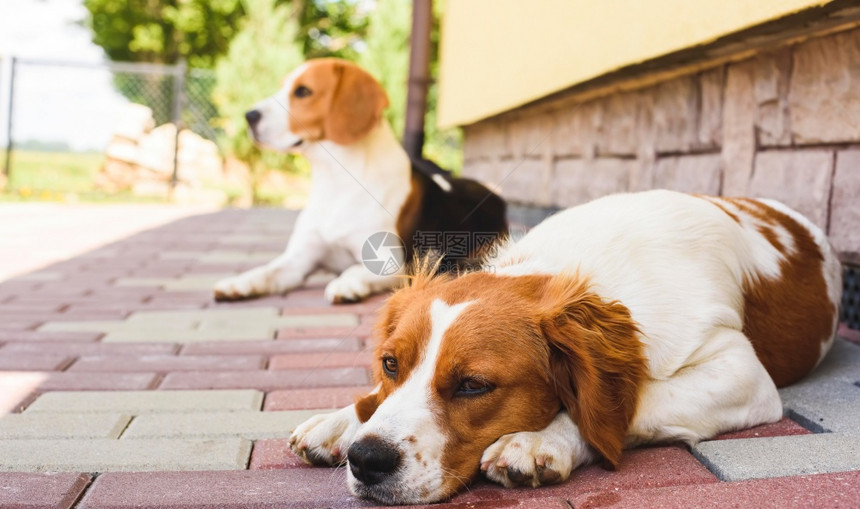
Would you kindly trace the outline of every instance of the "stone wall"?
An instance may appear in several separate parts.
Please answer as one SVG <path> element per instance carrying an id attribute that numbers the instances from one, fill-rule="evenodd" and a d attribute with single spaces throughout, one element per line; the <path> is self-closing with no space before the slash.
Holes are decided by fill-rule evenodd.
<path id="1" fill-rule="evenodd" d="M 617 91 L 587 100 L 563 96 L 522 108 L 465 127 L 464 174 L 482 180 L 497 189 L 513 204 L 552 208 L 572 206 L 609 193 L 661 188 L 700 193 L 776 198 L 793 207 L 827 230 L 844 261 L 860 263 L 860 27 L 767 49 L 753 55 L 635 89 Z"/>

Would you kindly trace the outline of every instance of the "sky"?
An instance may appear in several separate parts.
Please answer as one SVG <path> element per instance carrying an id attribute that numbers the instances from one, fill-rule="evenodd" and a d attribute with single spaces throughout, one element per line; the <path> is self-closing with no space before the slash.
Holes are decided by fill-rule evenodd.
<path id="1" fill-rule="evenodd" d="M 23 64 L 16 67 L 14 92 L 13 139 L 17 142 L 32 140 L 65 142 L 77 150 L 102 150 L 111 137 L 113 126 L 124 100 L 113 88 L 110 75 L 106 70 L 68 66 Z M 11 55 L 25 59 L 74 63 L 97 63 L 106 61 L 103 50 L 91 42 L 91 32 L 81 24 L 87 13 L 82 0 L 0 0 L 0 59 L 5 60 Z M 0 145 L 6 140 L 7 77 L 5 71 L 9 67 L 0 62 L 0 116 Z"/>

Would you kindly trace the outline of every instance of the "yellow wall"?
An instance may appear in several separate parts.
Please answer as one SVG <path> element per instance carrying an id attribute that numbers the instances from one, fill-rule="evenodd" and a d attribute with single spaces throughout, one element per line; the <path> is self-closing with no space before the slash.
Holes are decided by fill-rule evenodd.
<path id="1" fill-rule="evenodd" d="M 692 46 L 709 42 L 723 35 L 814 6 L 827 4 L 830 0 L 446 0 L 442 25 L 440 91 L 438 122 L 443 127 L 468 124 L 628 65 L 644 61 Z"/>

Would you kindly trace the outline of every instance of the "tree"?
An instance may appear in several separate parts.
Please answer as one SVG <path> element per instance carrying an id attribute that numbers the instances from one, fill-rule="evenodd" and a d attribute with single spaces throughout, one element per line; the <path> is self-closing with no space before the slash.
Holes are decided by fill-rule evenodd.
<path id="1" fill-rule="evenodd" d="M 291 158 L 268 151 L 262 152 L 254 144 L 248 133 L 244 113 L 251 105 L 275 92 L 284 76 L 304 60 L 301 46 L 295 41 L 299 28 L 291 9 L 285 5 L 276 5 L 276 0 L 242 0 L 246 15 L 241 28 L 230 44 L 227 54 L 217 62 L 215 69 L 216 81 L 213 98 L 220 114 L 221 126 L 224 132 L 221 146 L 226 155 L 235 157 L 248 165 L 252 176 L 252 188 L 257 198 L 257 182 L 267 167 L 281 168 L 286 167 L 295 168 Z"/>
<path id="2" fill-rule="evenodd" d="M 89 24 L 93 32 L 93 41 L 104 49 L 111 60 L 173 64 L 185 57 L 191 67 L 212 68 L 218 56 L 226 52 L 230 42 L 245 14 L 240 0 L 85 0 L 84 4 L 90 13 Z"/>

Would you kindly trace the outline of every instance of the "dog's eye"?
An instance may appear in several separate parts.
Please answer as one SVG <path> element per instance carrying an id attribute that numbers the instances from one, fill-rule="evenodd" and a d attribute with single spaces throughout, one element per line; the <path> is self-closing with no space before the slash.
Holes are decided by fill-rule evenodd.
<path id="1" fill-rule="evenodd" d="M 293 95 L 298 98 L 302 98 L 310 96 L 313 93 L 310 89 L 305 86 L 301 85 L 302 86 L 299 86 L 294 90 Z"/>
<path id="2" fill-rule="evenodd" d="M 454 396 L 477 396 L 488 392 L 494 389 L 494 386 L 488 382 L 474 378 L 467 378 L 462 380 Z"/>
<path id="3" fill-rule="evenodd" d="M 392 357 L 384 357 L 382 360 L 382 367 L 385 374 L 391 378 L 396 378 L 398 368 L 398 364 L 396 359 Z"/>

